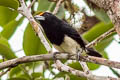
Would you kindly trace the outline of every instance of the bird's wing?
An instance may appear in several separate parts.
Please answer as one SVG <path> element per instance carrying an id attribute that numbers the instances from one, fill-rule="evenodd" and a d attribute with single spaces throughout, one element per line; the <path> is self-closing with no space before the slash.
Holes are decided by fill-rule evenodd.
<path id="1" fill-rule="evenodd" d="M 68 23 L 65 22 L 61 24 L 65 24 L 61 26 L 63 27 L 61 27 L 64 34 L 67 35 L 73 39 L 79 44 L 80 44 L 81 47 L 85 49 L 85 43 L 81 37 L 76 30 L 71 27 Z"/>

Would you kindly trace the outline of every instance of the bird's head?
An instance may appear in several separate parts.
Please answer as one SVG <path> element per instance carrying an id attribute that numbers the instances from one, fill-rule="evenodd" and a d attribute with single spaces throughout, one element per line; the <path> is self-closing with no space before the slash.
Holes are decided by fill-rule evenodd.
<path id="1" fill-rule="evenodd" d="M 50 26 L 51 27 L 55 26 L 55 27 L 60 24 L 61 20 L 56 17 L 56 16 L 49 12 L 41 12 L 34 16 L 34 18 L 38 21 L 39 21 L 43 28 L 48 28 Z"/>
<path id="2" fill-rule="evenodd" d="M 46 12 L 41 12 L 34 16 L 34 18 L 38 21 L 42 22 L 46 21 L 44 22 L 48 21 L 46 22 L 51 22 L 54 17 L 55 17 L 52 13 Z"/>

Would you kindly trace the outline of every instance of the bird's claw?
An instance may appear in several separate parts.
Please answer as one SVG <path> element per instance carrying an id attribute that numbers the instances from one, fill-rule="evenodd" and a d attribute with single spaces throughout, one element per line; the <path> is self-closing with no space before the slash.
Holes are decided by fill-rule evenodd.
<path id="1" fill-rule="evenodd" d="M 54 54 L 53 52 L 53 60 L 57 60 L 56 55 L 57 54 L 59 54 L 59 52 L 55 52 Z"/>
<path id="2" fill-rule="evenodd" d="M 78 50 L 77 55 L 77 60 L 80 61 L 80 56 L 82 56 L 83 50 L 82 51 Z"/>

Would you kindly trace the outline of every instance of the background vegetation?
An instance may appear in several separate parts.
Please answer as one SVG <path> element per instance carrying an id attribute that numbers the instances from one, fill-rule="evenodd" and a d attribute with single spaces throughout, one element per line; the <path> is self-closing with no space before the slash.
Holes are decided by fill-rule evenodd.
<path id="1" fill-rule="evenodd" d="M 24 32 L 23 38 L 23 42 L 22 44 L 23 46 L 21 50 L 23 50 L 25 56 L 35 55 L 42 54 L 46 54 L 47 52 L 46 50 L 40 41 L 40 40 L 35 34 L 30 24 L 26 22 L 23 21 L 25 21 L 25 17 L 20 15 L 17 10 L 17 9 L 20 5 L 18 0 L 0 0 L 0 30 L 1 28 L 0 35 L 0 52 L 1 58 L 0 60 L 1 62 L 15 58 L 20 57 L 20 56 L 22 54 L 16 55 L 16 51 L 12 51 L 15 49 L 11 48 L 12 44 L 10 46 L 9 41 L 15 34 L 19 26 L 20 28 L 23 23 L 27 26 L 23 32 Z M 60 9 L 56 15 L 58 17 L 66 21 L 76 28 L 78 31 L 86 41 L 86 42 L 90 42 L 92 41 L 112 28 L 113 28 L 113 25 L 105 12 L 101 9 L 95 9 L 90 6 L 88 6 L 94 14 L 93 15 L 87 13 L 91 11 L 87 11 L 86 7 L 82 7 L 79 6 L 74 3 L 74 1 L 68 0 L 66 0 L 60 7 Z M 11 69 L 7 75 L 8 76 L 7 79 L 10 80 L 54 80 L 61 77 L 64 78 L 67 76 L 69 76 L 71 80 L 86 80 L 86 78 L 78 77 L 75 76 L 69 73 L 64 72 L 60 72 L 51 67 L 51 66 L 53 63 L 51 60 L 50 63 L 46 68 L 46 64 L 45 66 L 44 62 L 35 62 L 23 64 Z M 33 16 L 36 12 L 40 11 L 45 12 L 43 11 L 48 11 L 52 12 L 56 6 L 56 2 L 54 2 L 51 0 L 36 0 L 35 4 L 33 5 L 31 10 L 33 14 Z M 106 55 L 108 54 L 105 50 L 106 47 L 114 40 L 113 35 L 117 34 L 115 33 L 112 34 L 101 41 L 95 46 L 94 47 L 97 51 L 101 53 L 104 57 L 109 59 L 110 58 Z M 68 65 L 76 69 L 81 70 L 83 70 L 82 69 L 80 65 L 78 62 L 70 62 L 72 63 L 68 63 Z M 90 70 L 95 70 L 99 68 L 101 66 L 96 64 L 90 63 L 88 63 Z M 81 31 L 81 27 L 85 28 L 83 27 L 85 26 L 90 29 L 85 31 Z M 28 4 L 33 0 L 25 0 L 26 4 Z M 84 22 L 88 20 L 88 23 L 86 23 Z M 114 72 L 115 72 L 112 68 L 111 70 Z M 88 24 L 89 24 L 93 24 L 89 26 Z M 89 22 L 88 18 L 89 19 L 91 20 Z M 4 57 L 4 61 L 3 59 L 2 57 Z M 3 71 L 5 70 L 1 70 L 1 72 Z M 18 34 L 16 37 L 19 36 Z M 46 76 L 47 74 L 47 78 Z M 1 79 L 2 80 L 2 76 Z"/>

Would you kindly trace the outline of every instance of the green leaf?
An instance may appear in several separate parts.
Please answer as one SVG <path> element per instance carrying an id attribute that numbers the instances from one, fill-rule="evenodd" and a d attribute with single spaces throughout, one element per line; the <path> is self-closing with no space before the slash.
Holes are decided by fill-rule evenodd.
<path id="1" fill-rule="evenodd" d="M 87 64 L 90 70 L 95 70 L 99 68 L 100 66 L 100 65 L 92 63 L 87 62 Z"/>
<path id="2" fill-rule="evenodd" d="M 0 36 L 0 55 L 4 56 L 6 59 L 11 59 L 16 58 L 15 54 L 14 53 L 11 49 L 8 42 L 4 37 Z"/>
<path id="3" fill-rule="evenodd" d="M 6 80 L 28 80 L 28 79 L 20 77 L 16 77 L 14 78 L 10 78 Z"/>
<path id="4" fill-rule="evenodd" d="M 120 77 L 120 75 L 118 71 L 113 68 L 109 67 L 109 68 L 112 72 L 112 73 L 118 77 Z"/>
<path id="5" fill-rule="evenodd" d="M 60 77 L 64 77 L 66 73 L 67 75 L 67 72 L 59 72 L 59 73 L 55 75 L 53 79 Z"/>
<path id="6" fill-rule="evenodd" d="M 65 12 L 64 5 L 61 5 L 58 12 L 57 12 L 56 16 L 61 19 L 63 19 L 65 16 Z"/>
<path id="7" fill-rule="evenodd" d="M 41 76 L 42 74 L 38 72 L 33 73 L 31 74 L 33 78 L 37 78 Z"/>
<path id="8" fill-rule="evenodd" d="M 81 66 L 77 60 L 77 62 L 73 62 L 67 65 L 75 69 L 79 70 L 83 70 Z"/>
<path id="9" fill-rule="evenodd" d="M 57 78 L 61 77 L 65 77 L 66 73 L 70 78 L 70 80 L 88 80 L 84 77 L 79 77 L 70 73 L 66 72 L 59 72 L 59 73 L 55 75 L 54 79 Z"/>
<path id="10" fill-rule="evenodd" d="M 23 44 L 23 48 L 26 55 L 34 55 L 47 53 L 47 52 L 44 46 L 41 42 L 39 38 L 35 35 L 35 33 L 32 28 L 30 24 L 29 23 L 24 33 Z"/>
<path id="11" fill-rule="evenodd" d="M 95 39 L 101 35 L 106 32 L 113 27 L 113 24 L 112 23 L 106 24 L 103 22 L 101 22 L 97 24 L 91 29 L 87 32 L 83 34 L 83 37 L 89 42 L 93 41 Z"/>
<path id="12" fill-rule="evenodd" d="M 2 44 L 8 47 L 9 49 L 10 47 L 10 46 L 6 38 L 4 38 L 0 33 L 0 44 Z"/>
<path id="13" fill-rule="evenodd" d="M 18 14 L 18 12 L 16 11 L 14 11 L 8 8 L 0 6 L 0 26 L 3 26 L 8 23 L 12 20 L 16 18 Z M 2 0 L 0 0 L 0 1 L 1 1 Z M 13 0 L 11 0 L 11 1 L 12 1 Z"/>
<path id="14" fill-rule="evenodd" d="M 26 74 L 24 68 L 26 68 L 28 70 L 33 70 L 31 69 L 38 67 L 36 66 L 40 66 L 40 62 L 33 62 L 32 63 L 26 63 L 18 66 L 14 68 L 11 69 L 13 70 L 10 70 L 9 74 L 10 78 L 13 78 L 14 76 L 18 77 L 22 77 L 21 76 L 28 79 L 30 79 L 29 75 L 30 76 L 33 76 L 31 77 L 36 78 L 40 76 L 41 75 L 43 74 L 37 72 L 33 73 L 30 75 Z M 33 63 L 36 65 L 33 66 Z M 23 67 L 23 65 L 24 65 L 24 66 Z M 23 76 L 23 75 L 24 75 L 25 76 Z"/>
<path id="15" fill-rule="evenodd" d="M 38 5 L 38 10 L 39 12 L 43 11 L 41 12 L 49 11 L 53 12 L 54 8 L 56 7 L 56 3 L 54 2 L 50 2 L 47 0 L 38 0 L 39 6 Z M 64 18 L 65 14 L 65 12 L 64 5 L 61 5 L 58 12 L 57 12 L 56 16 L 61 19 Z M 46 6 L 46 4 L 47 4 L 47 5 Z"/>
<path id="16" fill-rule="evenodd" d="M 107 37 L 101 41 L 95 46 L 96 50 L 100 52 L 104 50 L 114 39 L 113 37 L 114 33 L 113 35 Z"/>
<path id="17" fill-rule="evenodd" d="M 113 27 L 113 24 L 112 23 L 106 24 L 102 22 L 99 23 L 94 26 L 94 27 L 84 34 L 83 35 L 84 38 L 89 42 L 93 41 L 95 39 L 109 30 Z M 102 40 L 98 43 L 96 44 L 98 45 L 95 45 L 96 50 L 100 53 L 107 58 L 108 58 L 106 53 L 104 53 L 104 49 L 112 42 L 113 38 L 113 36 L 115 33 L 112 34 Z"/>
<path id="18" fill-rule="evenodd" d="M 83 70 L 79 62 L 77 61 L 78 62 L 73 62 L 69 64 L 69 66 L 75 69 L 79 70 Z M 87 63 L 90 70 L 95 70 L 99 68 L 100 66 L 96 64 L 91 63 Z"/>
<path id="19" fill-rule="evenodd" d="M 9 73 L 9 77 L 12 78 L 15 76 L 16 76 L 20 75 L 22 71 L 20 67 L 19 66 L 15 66 L 17 67 L 11 69 Z"/>
<path id="20" fill-rule="evenodd" d="M 24 18 L 22 17 L 21 19 L 17 21 L 15 20 L 10 21 L 9 23 L 5 25 L 3 31 L 1 32 L 2 36 L 3 36 L 7 39 L 9 39 L 13 34 L 21 22 L 22 22 Z"/>
<path id="21" fill-rule="evenodd" d="M 70 76 L 69 74 L 70 80 L 87 80 L 87 78 L 83 77 L 79 77 L 75 75 L 70 74 Z"/>
<path id="22" fill-rule="evenodd" d="M 93 9 L 93 10 L 97 18 L 106 23 L 109 23 L 110 21 L 110 19 L 106 13 L 103 9 L 98 9 L 97 8 Z"/>
<path id="23" fill-rule="evenodd" d="M 38 6 L 39 5 L 37 10 L 39 11 L 43 11 L 43 12 L 48 10 L 52 11 L 53 10 L 54 2 L 50 2 L 47 0 L 38 0 L 38 4 L 39 2 Z"/>
<path id="24" fill-rule="evenodd" d="M 18 0 L 0 0 L 0 6 L 3 6 L 15 9 L 16 11 L 17 9 L 19 5 L 19 4 Z"/>
<path id="25" fill-rule="evenodd" d="M 108 53 L 104 50 L 99 53 L 102 53 L 103 57 L 107 59 L 110 59 L 108 57 Z"/>

